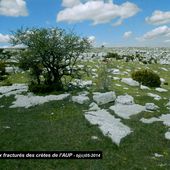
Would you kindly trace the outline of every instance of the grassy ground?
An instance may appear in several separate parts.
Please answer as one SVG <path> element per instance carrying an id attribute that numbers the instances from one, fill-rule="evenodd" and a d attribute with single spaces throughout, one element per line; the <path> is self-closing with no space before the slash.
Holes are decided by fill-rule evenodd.
<path id="1" fill-rule="evenodd" d="M 103 153 L 103 160 L 0 160 L 0 170 L 11 170 L 18 169 L 29 170 L 36 169 L 51 170 L 55 169 L 60 170 L 65 170 L 69 169 L 78 170 L 112 170 L 110 169 L 119 170 L 170 170 L 170 141 L 165 139 L 164 134 L 169 129 L 160 122 L 156 122 L 152 124 L 144 124 L 139 121 L 142 117 L 147 118 L 164 114 L 169 113 L 165 106 L 169 98 L 170 94 L 170 85 L 163 86 L 165 88 L 169 90 L 167 93 L 160 93 L 155 91 L 154 89 L 143 91 L 136 87 L 131 87 L 122 83 L 118 80 L 112 80 L 109 89 L 115 91 L 117 95 L 123 94 L 127 93 L 135 98 L 135 102 L 139 104 L 144 104 L 148 102 L 153 102 L 160 107 L 160 111 L 150 113 L 144 112 L 134 116 L 132 116 L 130 120 L 122 120 L 123 123 L 131 128 L 134 132 L 122 140 L 119 147 L 113 143 L 108 137 L 104 137 L 98 127 L 90 124 L 84 117 L 84 110 L 88 110 L 88 105 L 81 105 L 73 103 L 68 99 L 63 101 L 55 101 L 27 109 L 21 108 L 10 109 L 9 107 L 14 99 L 13 95 L 9 97 L 4 97 L 0 99 L 0 105 L 4 105 L 4 108 L 0 108 L 0 151 L 43 151 L 72 150 L 101 150 Z M 139 67 L 143 68 L 147 66 L 137 63 L 126 63 L 122 61 L 113 61 L 107 66 L 111 68 L 118 68 L 122 71 L 126 71 L 126 69 L 134 70 Z M 160 76 L 166 80 L 170 84 L 170 78 L 169 76 L 170 70 L 167 72 L 162 70 L 161 67 L 169 69 L 168 66 L 154 65 L 148 65 L 152 70 L 156 70 Z M 11 75 L 10 80 L 12 83 L 19 82 L 23 83 L 27 81 L 26 76 L 21 77 L 21 74 Z M 146 95 L 149 91 L 167 98 L 159 101 L 156 101 Z M 96 67 L 97 61 L 93 62 L 88 61 L 87 64 L 93 68 L 96 68 L 98 74 L 100 68 Z M 154 157 L 154 153 L 158 153 L 164 156 L 159 158 Z M 91 136 L 98 136 L 99 140 L 95 140 L 91 139 Z M 129 75 L 117 75 L 117 77 L 130 77 L 130 73 Z M 94 86 L 89 91 L 96 91 L 98 87 Z M 121 84 L 120 88 L 114 84 Z M 9 129 L 4 128 L 4 126 L 9 126 Z M 84 79 L 92 79 L 88 77 L 84 77 Z M 93 81 L 95 82 L 98 80 L 94 78 Z M 125 86 L 129 90 L 123 89 Z M 108 106 L 103 106 L 103 108 L 108 108 Z"/>

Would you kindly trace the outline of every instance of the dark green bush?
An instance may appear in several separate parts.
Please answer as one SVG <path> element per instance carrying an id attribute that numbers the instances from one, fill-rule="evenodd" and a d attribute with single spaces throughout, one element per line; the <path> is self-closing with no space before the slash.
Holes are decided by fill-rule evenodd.
<path id="1" fill-rule="evenodd" d="M 5 70 L 5 66 L 6 66 L 5 62 L 1 61 L 0 62 L 0 80 L 4 80 L 5 78 L 5 73 L 6 75 Z"/>
<path id="2" fill-rule="evenodd" d="M 120 57 L 117 53 L 113 53 L 109 52 L 110 53 L 106 53 L 108 54 L 104 57 L 107 58 L 112 58 L 119 59 Z"/>
<path id="3" fill-rule="evenodd" d="M 140 83 L 142 83 L 144 85 L 151 87 L 160 87 L 161 83 L 159 75 L 158 75 L 152 71 L 147 69 L 142 69 L 144 70 L 134 71 L 132 74 L 132 78 Z"/>
<path id="4" fill-rule="evenodd" d="M 57 86 L 56 85 L 52 85 L 40 84 L 35 84 L 33 83 L 29 85 L 29 91 L 33 92 L 34 93 L 48 93 L 54 91 L 55 91 Z"/>

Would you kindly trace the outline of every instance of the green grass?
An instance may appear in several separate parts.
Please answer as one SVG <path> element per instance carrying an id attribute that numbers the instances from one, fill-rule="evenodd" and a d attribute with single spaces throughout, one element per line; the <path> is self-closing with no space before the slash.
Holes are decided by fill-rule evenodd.
<path id="1" fill-rule="evenodd" d="M 170 86 L 162 86 L 169 90 L 167 93 L 161 93 L 157 92 L 153 89 L 144 91 L 139 89 L 138 87 L 131 87 L 113 79 L 109 90 L 115 91 L 117 95 L 119 95 L 127 93 L 135 97 L 135 102 L 143 105 L 147 102 L 153 102 L 160 107 L 160 112 L 143 112 L 137 115 L 132 116 L 130 120 L 122 120 L 123 123 L 131 128 L 133 132 L 122 140 L 119 147 L 113 143 L 110 138 L 104 136 L 97 126 L 92 125 L 84 118 L 84 110 L 88 110 L 88 105 L 81 105 L 73 103 L 68 99 L 61 101 L 55 101 L 47 103 L 27 109 L 21 108 L 10 109 L 9 107 L 14 100 L 14 96 L 0 98 L 0 105 L 4 105 L 4 108 L 0 108 L 0 151 L 44 151 L 71 150 L 75 151 L 84 150 L 101 150 L 103 153 L 103 160 L 20 160 L 0 160 L 0 170 L 30 170 L 34 169 L 37 170 L 55 170 L 66 170 L 70 169 L 77 170 L 143 170 L 170 170 L 170 141 L 165 139 L 164 135 L 168 128 L 161 123 L 163 122 L 156 122 L 152 124 L 144 124 L 139 121 L 142 117 L 148 118 L 159 115 L 169 113 L 165 106 L 170 96 Z M 137 63 L 126 63 L 122 61 L 112 61 L 108 67 L 113 68 L 123 67 L 119 70 L 124 71 L 129 68 L 133 70 L 139 67 L 143 68 L 147 66 Z M 148 67 L 158 71 L 161 77 L 166 79 L 166 80 L 170 85 L 170 78 L 168 74 L 170 70 L 168 72 L 158 69 L 162 67 L 169 69 L 168 66 L 155 65 L 153 64 Z M 27 75 L 22 78 L 20 73 L 15 75 L 11 75 L 10 80 L 12 83 L 27 82 Z M 156 102 L 153 98 L 147 96 L 148 91 L 168 98 Z M 160 158 L 155 158 L 153 153 L 158 153 L 164 156 Z M 88 61 L 86 64 L 93 67 L 95 66 L 95 62 L 93 63 Z M 99 140 L 92 140 L 90 136 L 98 136 Z M 90 91 L 98 91 L 94 85 Z M 114 86 L 116 83 L 122 85 L 121 87 Z M 120 77 L 130 77 L 130 75 L 123 75 Z M 2 128 L 9 125 L 10 129 Z M 123 87 L 128 87 L 128 90 L 124 90 Z M 84 79 L 90 79 L 90 77 L 84 77 Z M 108 106 L 103 106 L 103 108 L 108 108 Z"/>

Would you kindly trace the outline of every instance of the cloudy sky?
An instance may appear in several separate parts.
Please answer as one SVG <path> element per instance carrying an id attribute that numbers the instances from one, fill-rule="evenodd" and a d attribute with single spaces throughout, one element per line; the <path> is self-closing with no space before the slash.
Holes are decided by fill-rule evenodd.
<path id="1" fill-rule="evenodd" d="M 170 0 L 96 0 L 0 0 L 0 46 L 8 45 L 10 34 L 10 32 L 19 28 L 24 27 L 56 27 L 63 28 L 68 30 L 72 29 L 79 35 L 88 37 L 95 46 L 100 46 L 103 44 L 106 46 L 160 46 L 170 47 Z"/>

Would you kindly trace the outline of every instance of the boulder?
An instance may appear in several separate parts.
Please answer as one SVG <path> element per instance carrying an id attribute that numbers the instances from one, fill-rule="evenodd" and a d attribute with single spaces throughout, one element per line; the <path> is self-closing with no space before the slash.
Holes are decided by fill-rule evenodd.
<path id="1" fill-rule="evenodd" d="M 114 91 L 110 91 L 112 92 L 101 93 L 97 93 L 93 96 L 93 100 L 99 105 L 108 104 L 106 103 L 112 102 L 116 100 L 116 96 Z"/>
<path id="2" fill-rule="evenodd" d="M 139 82 L 136 81 L 131 78 L 122 78 L 121 82 L 122 82 L 130 86 L 139 86 Z"/>

